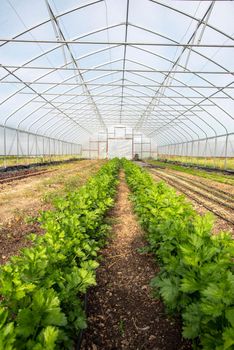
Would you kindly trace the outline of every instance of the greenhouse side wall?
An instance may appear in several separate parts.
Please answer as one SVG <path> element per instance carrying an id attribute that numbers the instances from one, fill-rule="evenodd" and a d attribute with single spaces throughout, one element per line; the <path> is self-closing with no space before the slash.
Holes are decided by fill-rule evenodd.
<path id="1" fill-rule="evenodd" d="M 22 164 L 23 165 L 41 162 L 47 162 L 63 160 L 73 157 L 81 157 L 82 146 L 71 142 L 68 142 L 49 137 L 15 129 L 8 127 L 0 126 L 0 167 L 3 167 Z"/>
<path id="2" fill-rule="evenodd" d="M 234 170 L 234 132 L 229 134 L 220 136 L 180 143 L 162 146 L 158 146 L 158 153 L 157 158 L 161 160 L 166 160 L 184 163 L 199 165 L 206 167 L 209 167 Z"/>

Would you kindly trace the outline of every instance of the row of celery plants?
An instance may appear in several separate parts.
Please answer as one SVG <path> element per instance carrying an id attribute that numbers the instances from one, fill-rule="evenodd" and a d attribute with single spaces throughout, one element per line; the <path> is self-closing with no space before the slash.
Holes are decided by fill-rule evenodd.
<path id="1" fill-rule="evenodd" d="M 183 196 L 177 195 L 175 191 L 163 183 L 155 183 L 149 173 L 129 161 L 123 160 L 128 184 L 133 193 L 132 198 L 135 210 L 143 227 L 147 233 L 150 250 L 156 255 L 160 268 L 160 273 L 153 279 L 151 283 L 156 295 L 160 295 L 169 311 L 181 313 L 183 324 L 183 337 L 193 340 L 194 348 L 201 348 L 207 350 L 234 350 L 234 278 L 233 269 L 234 243 L 229 233 L 221 232 L 217 235 L 212 235 L 213 218 L 209 215 L 199 216 Z"/>
<path id="2" fill-rule="evenodd" d="M 104 217 L 107 211 L 113 204 L 116 190 L 119 166 L 119 161 L 116 159 L 109 162 L 101 168 L 97 174 L 93 177 L 81 188 L 56 201 L 55 210 L 43 212 L 40 221 L 46 233 L 42 236 L 30 235 L 33 243 L 31 248 L 24 248 L 19 256 L 12 257 L 10 262 L 0 268 L 0 293 L 1 297 L 0 312 L 0 350 L 37 350 L 74 349 L 74 342 L 80 330 L 86 327 L 86 320 L 84 310 L 84 295 L 88 287 L 95 285 L 95 270 L 98 265 L 96 260 L 98 251 L 105 242 L 108 230 Z"/>

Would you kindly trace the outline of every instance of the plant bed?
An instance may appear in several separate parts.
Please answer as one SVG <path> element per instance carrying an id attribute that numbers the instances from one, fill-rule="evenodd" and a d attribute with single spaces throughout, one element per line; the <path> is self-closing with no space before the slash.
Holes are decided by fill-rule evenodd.
<path id="1" fill-rule="evenodd" d="M 104 221 L 105 214 L 112 205 L 116 189 L 119 164 L 118 160 L 112 160 L 102 167 L 98 174 L 89 180 L 87 184 L 75 192 L 70 193 L 64 198 L 56 199 L 55 210 L 43 212 L 40 221 L 46 233 L 42 236 L 31 235 L 32 247 L 22 249 L 21 254 L 11 258 L 10 262 L 2 266 L 0 272 L 0 292 L 1 296 L 0 315 L 0 349 L 13 350 L 36 350 L 73 349 L 77 336 L 81 329 L 86 328 L 86 320 L 82 298 L 88 288 L 96 283 L 95 270 L 98 265 L 96 260 L 98 252 L 104 243 L 108 232 L 108 228 Z"/>
<path id="2" fill-rule="evenodd" d="M 234 346 L 234 280 L 233 267 L 234 243 L 229 233 L 222 232 L 214 237 L 211 233 L 213 221 L 210 215 L 200 217 L 192 208 L 183 196 L 179 196 L 162 182 L 155 184 L 149 174 L 127 160 L 123 161 L 128 183 L 133 193 L 132 200 L 140 221 L 148 236 L 150 251 L 154 253 L 161 268 L 158 276 L 151 282 L 156 294 L 161 297 L 170 312 L 181 314 L 183 325 L 183 337 L 192 339 L 196 349 L 201 348 L 205 350 L 233 350 Z"/>

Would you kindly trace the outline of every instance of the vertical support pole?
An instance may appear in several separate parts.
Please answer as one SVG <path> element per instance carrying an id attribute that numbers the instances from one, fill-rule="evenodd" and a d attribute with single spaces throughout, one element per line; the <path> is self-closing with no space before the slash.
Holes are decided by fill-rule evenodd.
<path id="1" fill-rule="evenodd" d="M 107 128 L 107 133 L 106 138 L 107 136 L 106 141 L 106 158 L 109 159 L 109 148 L 108 141 L 109 137 L 108 134 L 108 130 Z"/>
<path id="2" fill-rule="evenodd" d="M 51 149 L 50 138 L 48 138 L 49 142 L 49 162 L 51 162 Z"/>
<path id="3" fill-rule="evenodd" d="M 30 135 L 28 132 L 27 137 L 27 150 L 28 160 L 28 164 L 30 164 L 30 149 L 29 145 L 30 139 L 29 141 Z"/>
<path id="4" fill-rule="evenodd" d="M 205 166 L 208 166 L 208 162 L 207 151 L 208 140 L 206 137 L 205 148 Z"/>
<path id="5" fill-rule="evenodd" d="M 37 159 L 37 145 L 38 147 L 37 142 L 37 134 L 35 137 L 35 149 L 36 153 L 35 151 L 36 161 Z"/>
<path id="6" fill-rule="evenodd" d="M 16 138 L 17 146 L 16 144 L 17 148 L 17 166 L 19 162 L 19 130 L 17 130 L 16 133 Z"/>
<path id="7" fill-rule="evenodd" d="M 6 128 L 4 124 L 4 168 L 8 167 L 7 166 L 7 157 L 6 159 L 7 155 L 7 151 L 6 138 Z"/>
<path id="8" fill-rule="evenodd" d="M 143 148 L 142 144 L 143 140 L 142 142 L 142 134 L 141 136 L 141 155 L 140 159 L 144 158 L 143 157 L 143 149 L 142 146 Z M 151 140 L 150 141 L 151 143 Z M 151 154 L 150 155 L 151 157 Z"/>
<path id="9" fill-rule="evenodd" d="M 189 154 L 188 149 L 188 140 L 186 143 L 186 152 L 185 150 L 186 154 L 186 164 L 187 162 L 189 157 L 188 156 L 188 152 Z"/>
<path id="10" fill-rule="evenodd" d="M 199 164 L 200 150 L 200 140 L 198 140 L 198 153 L 197 162 L 197 166 Z"/>
<path id="11" fill-rule="evenodd" d="M 194 146 L 194 141 L 192 141 L 191 150 L 191 154 L 193 160 L 194 158 L 193 159 Z M 190 161 L 192 162 L 191 159 Z"/>
<path id="12" fill-rule="evenodd" d="M 227 168 L 227 157 L 228 143 L 228 134 L 226 135 L 225 148 L 225 154 L 224 167 L 225 171 Z"/>
<path id="13" fill-rule="evenodd" d="M 216 163 L 217 151 L 217 137 L 216 135 L 215 140 L 214 155 L 214 159 L 213 157 L 214 161 L 214 169 L 216 167 Z"/>
<path id="14" fill-rule="evenodd" d="M 45 138 L 45 161 L 47 164 L 48 158 L 48 141 L 47 137 L 43 137 Z"/>
<path id="15" fill-rule="evenodd" d="M 42 140 L 42 150 L 43 164 L 45 161 L 45 157 L 44 159 L 45 155 L 45 139 L 43 135 Z"/>

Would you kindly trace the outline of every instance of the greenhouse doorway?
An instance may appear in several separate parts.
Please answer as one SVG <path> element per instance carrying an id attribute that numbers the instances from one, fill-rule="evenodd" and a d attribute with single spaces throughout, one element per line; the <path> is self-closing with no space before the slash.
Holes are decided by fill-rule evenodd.
<path id="1" fill-rule="evenodd" d="M 128 159 L 132 159 L 133 157 L 133 140 L 131 139 L 108 139 L 108 158 L 111 159 L 116 157 L 120 158 L 124 157 Z"/>

